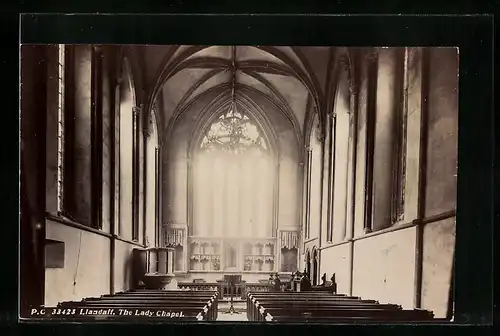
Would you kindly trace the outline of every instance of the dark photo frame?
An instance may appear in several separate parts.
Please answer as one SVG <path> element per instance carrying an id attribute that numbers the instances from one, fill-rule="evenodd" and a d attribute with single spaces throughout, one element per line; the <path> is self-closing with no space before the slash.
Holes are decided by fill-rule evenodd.
<path id="1" fill-rule="evenodd" d="M 148 44 L 217 45 L 268 45 L 335 46 L 358 47 L 368 46 L 389 47 L 413 46 L 418 47 L 459 47 L 459 89 L 458 168 L 456 218 L 456 243 L 453 266 L 453 278 L 449 294 L 454 304 L 449 310 L 454 310 L 454 325 L 486 325 L 493 322 L 493 284 L 492 280 L 493 260 L 493 196 L 494 192 L 493 173 L 493 66 L 492 17 L 487 15 L 467 16 L 412 16 L 372 15 L 360 16 L 338 15 L 297 16 L 273 15 L 107 15 L 26 14 L 21 16 L 20 44 Z M 22 294 L 18 302 L 17 291 L 10 291 L 13 305 L 25 299 L 42 303 L 44 290 L 38 281 L 38 288 L 33 288 L 31 293 Z M 55 254 L 64 254 L 64 243 L 54 241 L 49 249 L 54 256 L 51 260 L 52 267 L 59 267 L 68 261 Z M 308 328 L 321 330 L 325 326 L 315 325 L 288 326 L 288 328 Z M 211 328 L 221 332 L 229 329 L 233 326 L 202 326 L 206 330 Z M 197 327 L 191 326 L 171 325 L 176 331 L 183 332 Z M 37 277 L 43 273 L 43 269 L 30 269 L 35 285 Z M 241 325 L 242 329 L 257 333 L 257 326 Z M 17 317 L 17 312 L 10 305 L 10 315 Z M 35 235 L 41 235 L 44 227 L 42 223 Z M 17 230 L 13 231 L 13 241 L 17 242 Z M 12 271 L 17 273 L 17 259 Z M 97 139 L 91 138 L 92 142 L 98 144 Z M 401 325 L 395 329 L 408 328 Z M 134 208 L 134 219 L 138 216 Z M 44 141 L 42 134 L 38 140 Z M 177 32 L 170 35 L 164 32 Z M 18 214 L 13 213 L 15 221 Z M 134 237 L 140 234 L 134 231 Z M 103 150 L 100 145 L 95 148 Z M 38 199 L 43 200 L 41 193 Z"/>

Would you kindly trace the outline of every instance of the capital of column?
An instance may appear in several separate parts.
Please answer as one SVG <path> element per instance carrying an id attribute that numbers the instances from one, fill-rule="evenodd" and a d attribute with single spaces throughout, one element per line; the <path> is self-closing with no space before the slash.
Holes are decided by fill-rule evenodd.
<path id="1" fill-rule="evenodd" d="M 318 130 L 316 136 L 317 134 L 317 140 L 321 143 L 323 143 L 325 139 L 324 133 L 322 128 L 320 127 L 318 127 Z"/>
<path id="2" fill-rule="evenodd" d="M 132 111 L 134 115 L 135 116 L 140 114 L 142 110 L 142 106 L 134 106 L 132 109 Z"/>

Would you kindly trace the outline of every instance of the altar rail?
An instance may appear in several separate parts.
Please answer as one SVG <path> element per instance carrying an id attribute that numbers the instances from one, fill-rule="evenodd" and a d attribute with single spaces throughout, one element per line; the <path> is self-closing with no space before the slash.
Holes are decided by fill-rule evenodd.
<path id="1" fill-rule="evenodd" d="M 220 294 L 220 298 L 229 298 L 231 295 L 231 289 L 227 283 L 223 282 L 205 282 L 201 283 L 185 282 L 179 282 L 178 285 L 179 289 L 187 290 L 200 291 L 206 291 L 217 290 Z M 265 283 L 249 283 L 244 282 L 235 285 L 233 295 L 234 298 L 240 298 L 244 300 L 246 299 L 246 293 L 251 292 L 268 292 L 272 289 L 272 285 Z"/>

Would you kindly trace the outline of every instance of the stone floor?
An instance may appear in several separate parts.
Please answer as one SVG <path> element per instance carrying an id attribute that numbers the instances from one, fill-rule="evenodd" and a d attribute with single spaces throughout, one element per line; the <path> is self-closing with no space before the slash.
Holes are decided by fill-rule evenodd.
<path id="1" fill-rule="evenodd" d="M 225 313 L 220 313 L 220 311 L 217 320 L 218 321 L 248 321 L 246 314 L 246 312 L 238 313 L 240 314 L 233 314 L 233 315 Z"/>
<path id="2" fill-rule="evenodd" d="M 226 301 L 219 302 L 218 307 L 219 312 L 217 320 L 220 321 L 248 321 L 247 317 L 246 308 L 246 302 L 242 300 L 238 301 L 234 301 L 233 306 L 237 314 L 232 314 L 228 313 L 230 306 L 230 302 L 224 302 Z"/>

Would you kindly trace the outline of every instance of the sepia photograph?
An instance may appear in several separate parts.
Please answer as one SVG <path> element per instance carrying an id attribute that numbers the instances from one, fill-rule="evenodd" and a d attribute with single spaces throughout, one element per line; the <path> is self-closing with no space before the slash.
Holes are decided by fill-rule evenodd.
<path id="1" fill-rule="evenodd" d="M 349 47 L 337 46 L 22 44 L 20 48 L 20 318 L 28 320 L 73 321 L 119 321 L 287 323 L 425 323 L 454 321 L 454 279 L 457 188 L 459 48 L 452 47 Z"/>

